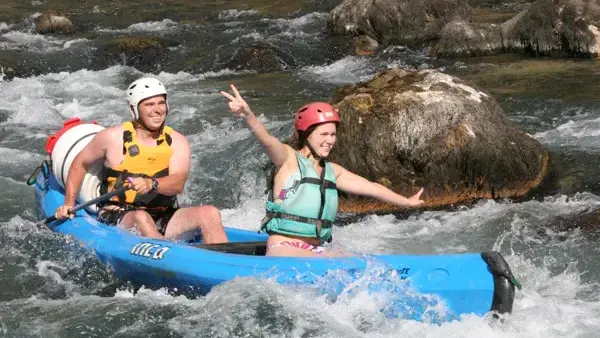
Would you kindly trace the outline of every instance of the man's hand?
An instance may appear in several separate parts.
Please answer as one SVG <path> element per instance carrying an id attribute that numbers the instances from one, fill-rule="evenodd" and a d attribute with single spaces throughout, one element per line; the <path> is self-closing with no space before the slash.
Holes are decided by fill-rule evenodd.
<path id="1" fill-rule="evenodd" d="M 153 181 L 149 178 L 144 178 L 139 177 L 135 178 L 128 178 L 128 181 L 132 188 L 132 189 L 136 191 L 136 193 L 142 194 L 146 194 L 152 190 L 152 185 Z"/>
<path id="2" fill-rule="evenodd" d="M 57 208 L 55 212 L 55 216 L 57 220 L 60 220 L 68 218 L 74 218 L 75 214 L 70 212 L 74 207 L 74 205 L 62 205 Z"/>

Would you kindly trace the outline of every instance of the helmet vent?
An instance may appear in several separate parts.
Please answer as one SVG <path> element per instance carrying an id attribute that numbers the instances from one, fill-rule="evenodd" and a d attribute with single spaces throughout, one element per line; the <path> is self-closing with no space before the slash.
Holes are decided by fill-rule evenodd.
<path id="1" fill-rule="evenodd" d="M 133 85 L 129 88 L 130 90 L 136 87 L 138 85 L 136 84 Z"/>

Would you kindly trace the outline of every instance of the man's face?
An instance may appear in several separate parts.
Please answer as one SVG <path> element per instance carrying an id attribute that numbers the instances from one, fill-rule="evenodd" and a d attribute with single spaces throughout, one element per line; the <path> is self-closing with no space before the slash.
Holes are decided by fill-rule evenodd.
<path id="1" fill-rule="evenodd" d="M 159 129 L 163 124 L 165 120 L 167 114 L 167 110 L 166 99 L 164 95 L 159 95 L 142 100 L 138 105 L 139 118 L 145 127 L 149 130 L 154 131 Z"/>

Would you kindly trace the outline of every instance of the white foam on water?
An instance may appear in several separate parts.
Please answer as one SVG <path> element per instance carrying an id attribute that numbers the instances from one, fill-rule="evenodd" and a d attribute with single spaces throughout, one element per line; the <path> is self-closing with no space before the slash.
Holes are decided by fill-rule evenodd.
<path id="1" fill-rule="evenodd" d="M 53 131 L 61 126 L 64 119 L 75 117 L 97 120 L 101 125 L 110 125 L 123 122 L 130 117 L 126 103 L 125 88 L 128 84 L 125 78 L 130 78 L 130 74 L 137 76 L 155 76 L 152 74 L 144 74 L 130 67 L 122 66 L 115 66 L 99 71 L 80 70 L 71 73 L 67 72 L 54 73 L 31 77 L 25 79 L 16 78 L 11 81 L 0 82 L 0 109 L 9 111 L 10 115 L 7 121 L 2 124 L 31 126 L 39 128 L 49 128 Z M 157 77 L 166 84 L 170 94 L 170 106 L 175 112 L 180 107 L 179 98 L 189 96 L 195 96 L 194 106 L 196 110 L 189 114 L 194 114 L 204 109 L 201 101 L 194 92 L 197 88 L 186 89 L 186 85 L 190 84 L 213 88 L 209 85 L 202 85 L 203 80 L 237 74 L 244 74 L 248 72 L 237 72 L 226 69 L 218 72 L 209 72 L 197 75 L 181 72 L 174 74 L 162 72 Z M 31 130 L 29 130 L 25 135 L 31 135 Z M 39 123 L 44 120 L 44 124 Z"/>
<path id="2" fill-rule="evenodd" d="M 165 82 L 165 85 L 170 84 L 190 84 L 197 83 L 200 81 L 208 79 L 221 77 L 235 75 L 246 75 L 256 73 L 252 71 L 237 71 L 226 68 L 218 71 L 210 71 L 200 74 L 193 74 L 181 71 L 175 74 L 171 73 L 162 72 L 158 74 L 157 78 Z"/>
<path id="3" fill-rule="evenodd" d="M 16 31 L 8 31 L 0 36 L 0 49 L 14 49 L 29 48 L 27 49 L 43 52 L 55 51 L 63 49 L 64 40 L 48 35 L 41 35 L 36 33 Z"/>
<path id="4" fill-rule="evenodd" d="M 309 39 L 317 39 L 322 33 L 322 29 L 326 19 L 326 13 L 311 13 L 301 17 L 292 19 L 274 19 L 264 18 L 260 20 L 268 25 L 267 27 L 255 28 L 249 28 L 241 25 L 241 22 L 228 22 L 230 28 L 224 31 L 226 34 L 237 34 L 238 36 L 232 40 L 232 43 L 236 43 L 248 41 L 282 41 L 289 42 L 290 38 L 301 39 L 305 41 Z"/>
<path id="5" fill-rule="evenodd" d="M 161 21 L 155 21 L 136 23 L 131 25 L 124 29 L 119 29 L 99 28 L 95 29 L 100 32 L 113 33 L 127 33 L 150 32 L 160 32 L 171 33 L 175 32 L 183 26 L 174 21 L 169 19 L 164 19 Z"/>
<path id="6" fill-rule="evenodd" d="M 82 43 L 89 42 L 89 40 L 85 38 L 78 38 L 80 39 L 76 39 L 70 40 L 64 43 L 63 48 L 63 49 L 67 49 L 71 47 L 76 44 L 80 44 Z"/>
<path id="7" fill-rule="evenodd" d="M 577 148 L 595 152 L 600 151 L 600 118 L 586 118 L 578 120 L 570 120 L 560 125 L 553 129 L 537 133 L 533 135 L 533 136 L 542 143 L 551 146 L 564 146 Z"/>
<path id="8" fill-rule="evenodd" d="M 12 81 L 0 83 L 0 91 L 4 94 L 0 98 L 0 109 L 5 109 L 12 113 L 6 123 L 40 127 L 39 121 L 45 121 L 41 128 L 50 126 L 54 129 L 62 124 L 62 119 L 78 116 L 84 118 L 94 118 L 103 123 L 107 116 L 126 109 L 124 102 L 124 89 L 117 88 L 121 85 L 121 73 L 127 71 L 126 67 L 113 67 L 106 70 L 97 72 L 85 70 L 81 70 L 71 73 L 65 72 L 42 75 L 24 79 L 16 78 Z"/>
<path id="9" fill-rule="evenodd" d="M 451 336 L 496 337 L 505 337 L 508 327 L 493 328 L 486 318 L 470 315 L 463 316 L 460 321 L 446 322 L 440 325 L 432 324 L 399 318 L 388 318 L 379 311 L 391 298 L 385 296 L 367 292 L 366 286 L 370 281 L 364 277 L 348 287 L 354 291 L 337 298 L 334 302 L 310 288 L 282 286 L 269 281 L 258 281 L 252 278 L 241 278 L 224 284 L 217 287 L 203 299 L 203 306 L 193 313 L 171 319 L 170 327 L 176 331 L 187 336 L 203 336 L 209 334 L 213 336 L 231 336 L 235 331 L 253 335 L 299 337 L 307 336 L 322 337 L 398 337 L 398 332 L 410 336 L 445 337 Z M 445 312 L 443 307 L 433 310 Z"/>
<path id="10" fill-rule="evenodd" d="M 302 16 L 297 18 L 289 19 L 278 18 L 276 19 L 263 19 L 260 21 L 270 22 L 274 23 L 284 28 L 292 27 L 299 29 L 317 23 L 322 23 L 326 22 L 329 13 L 318 12 L 314 12 Z"/>
<path id="11" fill-rule="evenodd" d="M 485 243 L 485 234 L 496 236 L 500 235 L 502 227 L 495 225 L 499 223 L 507 228 L 511 225 L 505 223 L 513 218 L 525 218 L 534 225 L 538 222 L 550 222 L 555 217 L 579 213 L 600 206 L 600 198 L 590 194 L 579 194 L 572 197 L 563 196 L 546 198 L 542 201 L 530 201 L 522 203 L 499 202 L 491 200 L 481 201 L 471 208 L 464 207 L 455 212 L 439 211 L 430 211 L 422 213 L 417 217 L 413 216 L 406 219 L 398 219 L 392 215 L 379 216 L 375 215 L 366 217 L 355 223 L 335 229 L 335 237 L 362 252 L 386 253 L 397 252 L 430 252 L 434 250 L 441 252 L 451 248 L 463 253 L 465 248 L 463 240 L 470 240 L 480 235 Z M 397 247 L 390 247 L 390 242 L 397 242 Z M 364 237 L 364 233 L 369 233 L 368 242 Z M 487 227 L 489 232 L 483 232 Z M 417 242 L 411 244 L 411 239 Z"/>
<path id="12" fill-rule="evenodd" d="M 4 161 L 0 161 L 0 167 L 7 166 L 27 165 L 38 164 L 43 160 L 44 156 L 39 154 L 26 151 L 22 149 L 17 149 L 2 147 L 0 147 L 0 159 L 11 159 Z"/>
<path id="13" fill-rule="evenodd" d="M 260 12 L 256 10 L 247 10 L 227 9 L 229 10 L 224 10 L 220 11 L 218 15 L 218 19 L 224 21 L 229 21 L 233 20 L 249 18 L 253 18 L 261 16 Z"/>
<path id="14" fill-rule="evenodd" d="M 13 25 L 10 25 L 4 22 L 0 22 L 0 32 L 2 32 L 7 31 L 11 29 Z"/>
<path id="15" fill-rule="evenodd" d="M 233 43 L 238 43 L 242 41 L 250 40 L 257 41 L 261 41 L 266 40 L 264 36 L 260 33 L 256 32 L 251 32 L 253 33 L 244 34 L 240 36 L 237 37 L 230 42 Z"/>
<path id="16" fill-rule="evenodd" d="M 331 64 L 322 66 L 308 66 L 303 68 L 300 72 L 301 75 L 313 77 L 316 80 L 328 83 L 341 84 L 353 83 L 370 79 L 372 76 L 372 71 L 369 66 L 369 62 L 367 58 L 352 56 L 347 56 Z"/>
<path id="17" fill-rule="evenodd" d="M 55 283 L 64 286 L 67 294 L 71 294 L 75 287 L 74 283 L 70 281 L 66 281 L 63 279 L 58 271 L 66 271 L 67 268 L 58 263 L 51 261 L 39 261 L 36 265 L 38 269 L 38 274 L 51 280 Z"/>

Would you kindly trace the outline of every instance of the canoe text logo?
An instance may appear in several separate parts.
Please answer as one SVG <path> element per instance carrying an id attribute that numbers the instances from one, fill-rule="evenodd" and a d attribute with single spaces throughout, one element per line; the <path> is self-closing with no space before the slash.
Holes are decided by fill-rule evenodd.
<path id="1" fill-rule="evenodd" d="M 170 248 L 170 247 L 155 244 L 146 242 L 141 242 L 133 246 L 130 252 L 130 254 L 149 258 L 157 260 L 163 259 L 164 255 Z"/>

